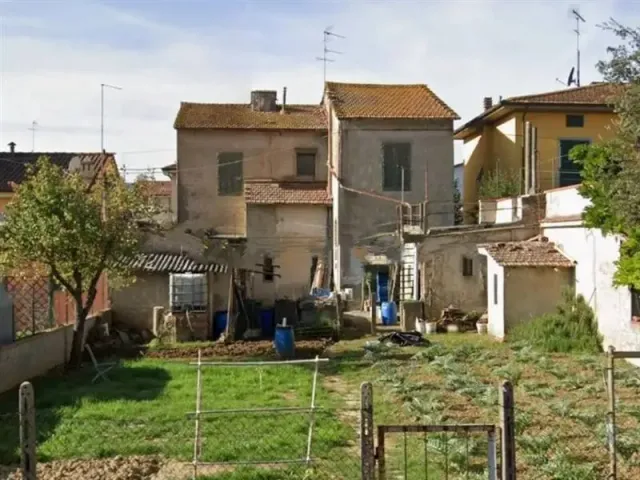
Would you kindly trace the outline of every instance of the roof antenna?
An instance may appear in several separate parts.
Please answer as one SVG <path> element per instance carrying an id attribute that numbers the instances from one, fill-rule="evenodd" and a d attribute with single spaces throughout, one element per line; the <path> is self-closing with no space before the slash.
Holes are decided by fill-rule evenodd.
<path id="1" fill-rule="evenodd" d="M 340 38 L 341 39 L 345 39 L 346 37 L 332 32 L 334 26 L 328 26 L 323 32 L 323 57 L 316 57 L 316 60 L 323 62 L 323 83 L 326 83 L 327 66 L 327 62 L 332 62 L 336 61 L 328 57 L 328 53 L 339 54 L 343 54 L 343 52 L 332 50 L 328 48 L 328 44 L 332 37 Z"/>
<path id="2" fill-rule="evenodd" d="M 32 152 L 35 152 L 35 135 L 38 124 L 37 121 L 33 120 L 30 128 L 28 128 L 32 133 Z"/>
<path id="3" fill-rule="evenodd" d="M 574 31 L 576 34 L 576 52 L 577 56 L 576 73 L 576 77 L 574 82 L 577 87 L 581 87 L 580 71 L 581 73 L 580 65 L 581 61 L 580 56 L 580 22 L 586 23 L 585 19 L 580 14 L 577 9 L 572 9 L 571 13 L 574 17 L 576 21 L 576 28 Z M 569 87 L 571 84 L 572 76 L 570 73 L 568 85 Z"/>

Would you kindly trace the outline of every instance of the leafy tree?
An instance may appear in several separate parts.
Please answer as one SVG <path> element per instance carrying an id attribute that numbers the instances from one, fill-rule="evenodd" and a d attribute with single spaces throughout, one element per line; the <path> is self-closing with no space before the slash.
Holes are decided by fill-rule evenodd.
<path id="1" fill-rule="evenodd" d="M 613 127 L 617 129 L 615 139 L 590 146 L 575 147 L 570 154 L 573 161 L 582 165 L 582 183 L 579 189 L 580 193 L 591 201 L 591 205 L 584 211 L 584 221 L 587 226 L 601 229 L 604 234 L 620 234 L 623 240 L 614 281 L 617 285 L 626 285 L 640 288 L 640 166 L 638 150 L 640 135 L 640 28 L 628 28 L 612 20 L 601 27 L 615 34 L 622 40 L 621 45 L 607 48 L 609 59 L 598 62 L 597 66 L 606 81 L 611 83 L 611 102 L 618 116 L 618 120 Z"/>
<path id="2" fill-rule="evenodd" d="M 73 297 L 77 310 L 69 365 L 75 367 L 81 363 L 82 345 L 86 319 L 96 297 L 98 281 L 103 273 L 108 273 L 110 282 L 123 284 L 131 279 L 131 272 L 125 259 L 136 255 L 143 233 L 139 221 L 152 218 L 154 208 L 139 187 L 128 187 L 115 171 L 109 167 L 92 185 L 78 173 L 70 173 L 51 163 L 47 157 L 41 157 L 36 164 L 28 167 L 27 178 L 22 184 L 14 187 L 15 194 L 6 209 L 6 222 L 0 231 L 0 266 L 5 274 L 22 276 L 35 275 L 49 275 Z"/>
<path id="3" fill-rule="evenodd" d="M 513 170 L 505 169 L 500 168 L 499 161 L 496 168 L 484 174 L 479 186 L 479 197 L 482 199 L 491 199 L 513 197 L 520 194 L 520 177 L 517 171 Z"/>
<path id="4" fill-rule="evenodd" d="M 459 225 L 463 223 L 463 208 L 461 196 L 461 191 L 459 183 L 457 179 L 454 179 L 453 191 L 454 211 L 454 224 Z"/>

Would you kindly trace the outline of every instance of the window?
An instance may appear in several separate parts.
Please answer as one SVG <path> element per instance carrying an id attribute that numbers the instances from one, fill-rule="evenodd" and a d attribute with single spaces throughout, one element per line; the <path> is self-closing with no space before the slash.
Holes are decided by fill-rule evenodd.
<path id="1" fill-rule="evenodd" d="M 301 150 L 296 152 L 296 172 L 297 176 L 302 177 L 308 177 L 315 178 L 316 156 L 316 152 L 312 150 Z"/>
<path id="2" fill-rule="evenodd" d="M 383 184 L 382 186 L 384 191 L 411 191 L 411 145 L 408 143 L 387 143 L 383 145 Z M 402 181 L 404 177 L 404 186 Z"/>
<path id="3" fill-rule="evenodd" d="M 223 196 L 229 196 L 242 195 L 243 191 L 243 154 L 240 152 L 225 152 L 218 155 L 218 195 Z"/>
<path id="4" fill-rule="evenodd" d="M 205 274 L 170 274 L 170 302 L 171 310 L 175 312 L 189 311 L 205 311 L 207 308 L 207 279 Z"/>
<path id="5" fill-rule="evenodd" d="M 580 145 L 587 145 L 591 143 L 590 140 L 575 139 L 565 139 L 559 141 L 560 153 L 559 187 L 581 184 L 581 166 L 573 162 L 570 157 L 570 153 L 573 148 Z"/>
<path id="6" fill-rule="evenodd" d="M 274 271 L 273 258 L 269 256 L 264 256 L 263 261 L 262 269 L 263 273 L 263 282 L 274 282 Z"/>
<path id="7" fill-rule="evenodd" d="M 498 275 L 494 273 L 493 278 L 493 301 L 494 305 L 498 305 Z"/>
<path id="8" fill-rule="evenodd" d="M 566 127 L 573 128 L 580 128 L 584 127 L 584 115 L 578 114 L 570 114 L 566 115 Z"/>
<path id="9" fill-rule="evenodd" d="M 636 324 L 640 324 L 640 290 L 632 288 L 630 289 L 631 297 L 631 312 L 632 322 Z"/>
<path id="10" fill-rule="evenodd" d="M 462 260 L 462 272 L 463 276 L 473 276 L 473 262 L 472 258 L 463 255 Z"/>

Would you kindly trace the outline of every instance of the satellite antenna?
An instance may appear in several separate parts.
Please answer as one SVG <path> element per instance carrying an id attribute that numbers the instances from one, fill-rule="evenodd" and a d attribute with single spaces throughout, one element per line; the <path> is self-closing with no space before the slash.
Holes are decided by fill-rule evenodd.
<path id="1" fill-rule="evenodd" d="M 27 130 L 30 130 L 32 133 L 32 152 L 36 151 L 35 150 L 35 135 L 38 124 L 36 120 L 32 121 L 31 127 Z"/>
<path id="2" fill-rule="evenodd" d="M 323 57 L 316 57 L 316 60 L 323 62 L 323 83 L 326 82 L 327 62 L 332 62 L 336 61 L 330 58 L 329 58 L 328 54 L 342 54 L 343 52 L 332 50 L 328 48 L 328 44 L 332 37 L 343 39 L 347 38 L 346 37 L 332 32 L 334 26 L 328 26 L 323 32 Z"/>
<path id="3" fill-rule="evenodd" d="M 581 15 L 576 8 L 571 10 L 571 13 L 574 17 L 576 21 L 576 28 L 574 31 L 576 34 L 576 51 L 577 55 L 576 74 L 575 82 L 573 82 L 577 87 L 581 87 L 580 78 L 580 22 L 586 23 L 585 19 Z M 569 80 L 572 80 L 572 76 L 570 73 Z M 568 81 L 568 86 L 572 85 Z"/>

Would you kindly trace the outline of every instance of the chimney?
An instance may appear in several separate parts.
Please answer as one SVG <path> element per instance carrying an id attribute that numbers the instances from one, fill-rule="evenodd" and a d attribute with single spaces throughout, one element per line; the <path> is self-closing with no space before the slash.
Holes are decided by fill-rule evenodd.
<path id="1" fill-rule="evenodd" d="M 10 153 L 15 153 L 15 149 L 16 143 L 12 141 L 8 145 L 10 149 Z"/>
<path id="2" fill-rule="evenodd" d="M 281 112 L 283 114 L 285 113 L 286 105 L 286 100 L 287 88 L 286 85 L 283 89 L 282 101 Z"/>
<path id="3" fill-rule="evenodd" d="M 269 112 L 273 112 L 277 110 L 276 104 L 277 96 L 277 91 L 251 91 L 251 107 L 253 111 Z"/>
<path id="4" fill-rule="evenodd" d="M 484 110 L 487 110 L 493 107 L 492 97 L 484 97 L 483 102 Z"/>

